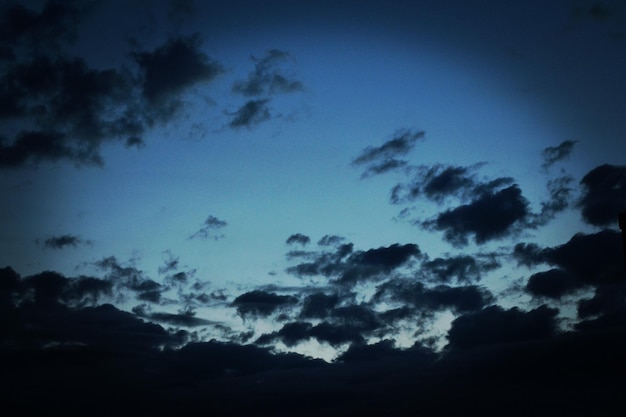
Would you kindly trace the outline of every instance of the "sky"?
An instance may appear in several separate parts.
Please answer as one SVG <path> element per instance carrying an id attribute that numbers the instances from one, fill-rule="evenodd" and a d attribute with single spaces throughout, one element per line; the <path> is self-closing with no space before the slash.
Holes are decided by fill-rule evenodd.
<path id="1" fill-rule="evenodd" d="M 31 1 L 3 1 L 0 10 L 0 181 L 0 306 L 3 318 L 0 352 L 13 384 L 8 396 L 21 406 L 75 412 L 109 397 L 108 407 L 147 407 L 154 415 L 182 409 L 238 415 L 377 415 L 453 414 L 481 409 L 550 415 L 559 410 L 598 412 L 617 401 L 626 339 L 625 260 L 617 214 L 626 211 L 626 79 L 626 4 L 622 1 L 358 1 Z"/>

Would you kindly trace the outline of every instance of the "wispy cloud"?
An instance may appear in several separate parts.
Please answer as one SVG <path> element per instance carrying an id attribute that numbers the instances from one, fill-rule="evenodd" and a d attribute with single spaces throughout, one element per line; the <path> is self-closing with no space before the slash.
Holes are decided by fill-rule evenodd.
<path id="1" fill-rule="evenodd" d="M 72 247 L 76 248 L 80 245 L 90 245 L 93 243 L 91 241 L 82 239 L 78 236 L 69 234 L 50 237 L 43 240 L 43 245 L 45 248 L 58 249 L 62 249 L 68 247 Z M 36 242 L 40 242 L 39 238 Z"/>
<path id="2" fill-rule="evenodd" d="M 229 224 L 225 221 L 220 219 L 212 215 L 209 215 L 200 229 L 190 236 L 190 239 L 198 238 L 205 239 L 211 238 L 217 240 L 224 238 L 226 236 L 220 231 Z"/>
<path id="3" fill-rule="evenodd" d="M 572 152 L 577 141 L 567 140 L 557 146 L 553 147 L 546 147 L 542 152 L 542 156 L 543 160 L 542 167 L 543 169 L 547 169 L 557 162 L 565 159 L 569 157 Z"/>

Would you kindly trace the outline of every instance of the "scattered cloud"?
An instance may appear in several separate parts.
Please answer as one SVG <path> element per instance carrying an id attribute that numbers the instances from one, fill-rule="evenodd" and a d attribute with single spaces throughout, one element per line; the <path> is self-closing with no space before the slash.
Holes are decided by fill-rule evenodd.
<path id="1" fill-rule="evenodd" d="M 328 251 L 307 253 L 306 256 L 311 260 L 288 268 L 287 272 L 301 277 L 319 275 L 332 278 L 334 282 L 343 285 L 352 286 L 364 281 L 381 279 L 387 274 L 410 263 L 412 259 L 420 258 L 422 254 L 417 244 L 393 244 L 387 247 L 382 247 L 361 251 L 353 252 L 353 243 L 340 244 L 333 253 Z"/>
<path id="2" fill-rule="evenodd" d="M 486 192 L 470 203 L 447 210 L 437 215 L 434 219 L 422 222 L 423 226 L 428 229 L 443 231 L 445 240 L 456 246 L 464 246 L 468 244 L 469 237 L 473 237 L 476 244 L 482 244 L 488 241 L 512 235 L 516 231 L 515 226 L 523 224 L 529 214 L 528 202 L 522 195 L 520 188 L 516 184 L 493 193 Z"/>
<path id="3" fill-rule="evenodd" d="M 239 315 L 243 317 L 265 317 L 270 315 L 282 308 L 296 304 L 298 300 L 295 296 L 281 295 L 260 290 L 254 290 L 240 295 L 233 300 L 232 305 L 236 308 Z"/>
<path id="4" fill-rule="evenodd" d="M 394 134 L 392 138 L 379 147 L 368 147 L 363 150 L 360 155 L 352 161 L 352 166 L 365 166 L 365 170 L 360 177 L 364 178 L 372 175 L 384 173 L 397 168 L 407 165 L 407 161 L 397 159 L 397 157 L 406 155 L 414 146 L 418 139 L 424 138 L 426 132 L 422 131 L 400 130 Z"/>
<path id="5" fill-rule="evenodd" d="M 542 167 L 543 169 L 547 169 L 557 162 L 565 159 L 569 157 L 572 152 L 577 141 L 570 140 L 566 140 L 557 146 L 551 147 L 546 147 L 542 152 L 542 156 L 543 160 Z"/>
<path id="6" fill-rule="evenodd" d="M 131 312 L 142 318 L 161 323 L 177 326 L 188 327 L 186 328 L 216 324 L 208 320 L 195 317 L 195 313 L 192 311 L 185 311 L 177 314 L 160 312 L 151 312 L 144 303 L 133 308 Z"/>
<path id="7" fill-rule="evenodd" d="M 0 168 L 16 168 L 35 165 L 45 162 L 69 161 L 79 166 L 104 164 L 100 150 L 105 143 L 121 142 L 127 147 L 141 147 L 145 145 L 143 135 L 157 123 L 169 123 L 182 106 L 181 96 L 191 87 L 212 80 L 224 71 L 221 65 L 202 52 L 199 36 L 174 37 L 152 51 L 133 52 L 128 55 L 134 60 L 121 68 L 94 68 L 82 57 L 72 56 L 68 47 L 75 36 L 80 23 L 93 6 L 92 2 L 47 1 L 39 11 L 15 3 L 3 8 L 0 29 L 0 49 L 4 49 L 6 58 L 0 70 L 0 122 L 6 132 L 13 132 L 12 137 L 0 137 Z"/>
<path id="8" fill-rule="evenodd" d="M 289 245 L 298 244 L 304 246 L 308 245 L 310 242 L 310 237 L 302 234 L 300 233 L 290 235 L 285 242 Z"/>
<path id="9" fill-rule="evenodd" d="M 190 239 L 198 238 L 205 239 L 211 238 L 217 240 L 224 238 L 225 234 L 218 232 L 229 224 L 225 221 L 220 219 L 212 215 L 209 215 L 200 229 L 190 236 Z"/>
<path id="10" fill-rule="evenodd" d="M 269 120 L 271 116 L 268 106 L 269 99 L 259 99 L 257 100 L 249 100 L 235 112 L 231 114 L 233 117 L 228 125 L 232 128 L 236 128 L 245 127 L 249 128 L 264 121 Z"/>
<path id="11" fill-rule="evenodd" d="M 76 247 L 82 244 L 91 244 L 91 242 L 84 240 L 78 236 L 69 234 L 55 236 L 47 238 L 43 241 L 43 246 L 47 248 L 56 249 L 62 249 L 66 247 Z"/>
<path id="12" fill-rule="evenodd" d="M 471 282 L 480 280 L 483 273 L 498 269 L 501 265 L 495 254 L 490 254 L 492 255 L 476 257 L 468 255 L 461 255 L 445 258 L 437 258 L 425 261 L 421 265 L 421 269 L 426 277 L 432 277 L 432 281 L 447 283 L 456 278 L 457 283 L 467 282 Z"/>
<path id="13" fill-rule="evenodd" d="M 334 235 L 325 235 L 316 243 L 320 246 L 331 246 L 336 245 L 342 243 L 345 239 L 346 238 L 340 236 Z"/>
<path id="14" fill-rule="evenodd" d="M 284 74 L 279 67 L 279 65 L 294 58 L 287 52 L 275 49 L 271 49 L 261 58 L 252 57 L 255 67 L 254 71 L 249 74 L 247 80 L 235 82 L 232 88 L 233 92 L 249 97 L 264 95 L 272 95 L 280 93 L 290 93 L 304 90 L 302 82 Z"/>
<path id="15" fill-rule="evenodd" d="M 170 39 L 163 45 L 150 52 L 140 52 L 132 54 L 140 69 L 142 77 L 141 84 L 141 94 L 151 106 L 162 108 L 167 112 L 180 105 L 178 98 L 183 91 L 192 86 L 202 82 L 207 82 L 212 80 L 224 71 L 220 63 L 212 60 L 200 50 L 200 39 L 198 35 L 188 37 L 179 37 Z"/>
<path id="16" fill-rule="evenodd" d="M 372 299 L 377 302 L 385 301 L 407 305 L 428 313 L 450 309 L 457 312 L 465 312 L 479 310 L 495 301 L 494 297 L 487 289 L 474 285 L 470 285 L 458 287 L 453 287 L 446 285 L 438 285 L 429 289 L 422 282 L 403 279 L 392 279 L 376 287 L 378 288 Z"/>

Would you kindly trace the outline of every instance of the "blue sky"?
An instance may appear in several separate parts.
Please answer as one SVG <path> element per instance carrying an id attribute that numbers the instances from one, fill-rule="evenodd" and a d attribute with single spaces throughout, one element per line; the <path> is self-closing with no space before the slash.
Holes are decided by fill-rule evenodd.
<path id="1" fill-rule="evenodd" d="M 605 295 L 607 277 L 624 275 L 618 248 L 605 246 L 620 239 L 616 214 L 626 209 L 625 43 L 626 6 L 620 1 L 488 2 L 450 1 L 347 2 L 141 1 L 76 2 L 32 1 L 2 7 L 2 48 L 0 182 L 7 202 L 0 207 L 0 266 L 9 266 L 26 282 L 46 271 L 55 271 L 71 283 L 90 276 L 107 287 L 90 306 L 110 304 L 144 323 L 156 323 L 168 332 L 184 331 L 186 342 L 210 341 L 258 346 L 271 352 L 297 352 L 331 361 L 355 346 L 393 341 L 395 348 L 426 347 L 445 351 L 462 345 L 455 333 L 470 315 L 540 317 L 563 331 L 609 315 L 608 309 L 585 314 L 585 306 Z M 68 307 L 86 309 L 85 299 L 73 305 L 66 294 Z M 594 258 L 595 250 L 611 254 L 606 260 Z M 18 309 L 29 297 L 15 294 Z"/>

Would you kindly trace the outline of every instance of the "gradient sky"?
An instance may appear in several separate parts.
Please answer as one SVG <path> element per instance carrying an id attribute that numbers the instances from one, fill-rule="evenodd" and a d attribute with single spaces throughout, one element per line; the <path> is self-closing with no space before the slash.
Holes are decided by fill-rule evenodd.
<path id="1" fill-rule="evenodd" d="M 149 347 L 225 346 L 274 353 L 277 368 L 288 351 L 306 355 L 296 360 L 349 360 L 348 352 L 413 352 L 418 348 L 438 355 L 475 346 L 548 339 L 622 323 L 626 316 L 618 213 L 626 209 L 626 5 L 623 1 L 479 2 L 453 1 L 114 1 L 4 1 L 0 29 L 0 186 L 5 197 L 0 208 L 0 264 L 5 284 L 2 307 L 22 318 L 9 326 L 2 346 L 98 345 L 102 340 L 81 328 L 71 331 L 41 318 L 48 307 L 83 315 L 111 314 L 160 334 Z M 45 336 L 14 330 L 30 326 L 53 329 Z"/>

